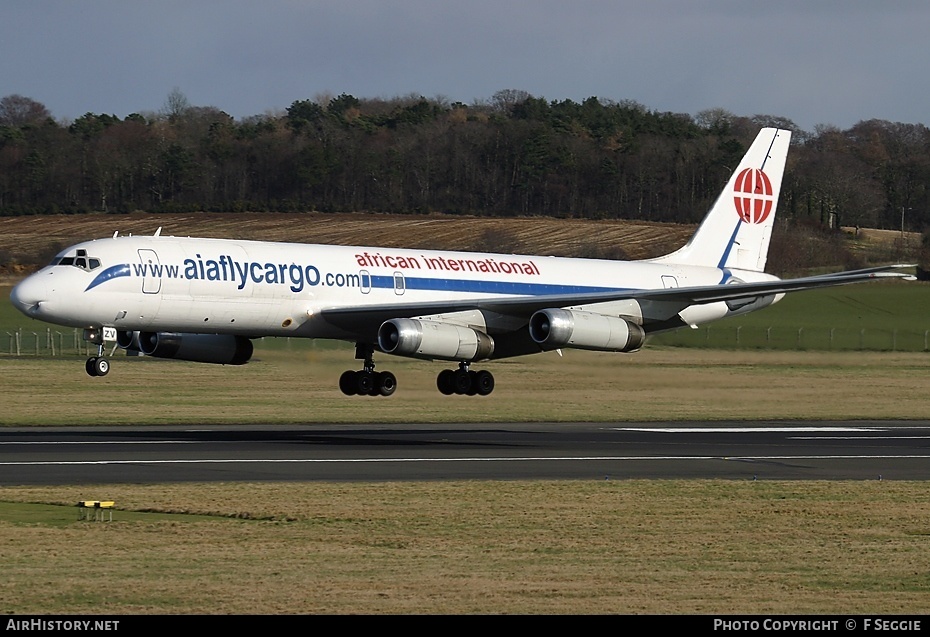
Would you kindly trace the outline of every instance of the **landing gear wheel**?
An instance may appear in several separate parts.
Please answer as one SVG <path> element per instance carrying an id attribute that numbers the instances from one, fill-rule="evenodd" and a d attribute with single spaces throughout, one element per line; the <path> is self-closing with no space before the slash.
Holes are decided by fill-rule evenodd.
<path id="1" fill-rule="evenodd" d="M 454 390 L 456 394 L 467 394 L 472 386 L 472 378 L 467 369 L 459 369 L 454 372 Z"/>
<path id="2" fill-rule="evenodd" d="M 359 372 L 352 370 L 347 370 L 340 376 L 339 385 L 340 390 L 346 395 L 356 395 L 358 392 L 358 385 L 357 376 Z"/>
<path id="3" fill-rule="evenodd" d="M 370 371 L 362 371 L 357 373 L 357 393 L 360 395 L 373 395 L 376 385 L 375 373 Z"/>
<path id="4" fill-rule="evenodd" d="M 468 390 L 464 393 L 469 396 L 473 396 L 478 393 L 477 376 L 477 372 L 472 370 L 467 372 L 469 377 L 470 383 Z"/>
<path id="5" fill-rule="evenodd" d="M 473 385 L 478 395 L 487 396 L 493 391 L 495 384 L 494 378 L 492 374 L 486 370 L 477 371 L 475 378 L 473 380 Z"/>
<path id="6" fill-rule="evenodd" d="M 95 375 L 101 377 L 106 376 L 109 371 L 110 367 L 109 361 L 104 357 L 97 357 L 94 362 L 93 367 L 94 367 Z"/>
<path id="7" fill-rule="evenodd" d="M 445 369 L 440 372 L 437 377 L 437 386 L 440 392 L 445 395 L 451 395 L 455 393 L 455 371 L 450 369 Z"/>
<path id="8" fill-rule="evenodd" d="M 377 381 L 378 392 L 382 396 L 389 396 L 393 394 L 397 387 L 397 383 L 396 378 L 393 373 L 387 371 L 376 374 L 378 375 L 378 383 Z"/>
<path id="9" fill-rule="evenodd" d="M 85 363 L 85 370 L 87 374 L 93 377 L 100 377 L 105 376 L 109 372 L 110 366 L 109 362 L 104 356 L 95 356 L 87 359 Z"/>

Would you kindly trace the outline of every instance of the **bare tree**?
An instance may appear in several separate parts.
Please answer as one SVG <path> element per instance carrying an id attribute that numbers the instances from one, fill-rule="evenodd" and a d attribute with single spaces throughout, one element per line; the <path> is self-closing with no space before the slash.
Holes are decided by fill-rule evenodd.
<path id="1" fill-rule="evenodd" d="M 532 97 L 530 93 L 526 91 L 517 89 L 504 89 L 496 92 L 491 99 L 491 105 L 494 110 L 501 113 L 509 113 L 515 105 L 524 101 Z"/>
<path id="2" fill-rule="evenodd" d="M 166 116 L 169 120 L 173 121 L 181 117 L 191 108 L 191 104 L 185 94 L 178 87 L 174 87 L 167 97 L 162 109 L 162 114 Z"/>
<path id="3" fill-rule="evenodd" d="M 706 109 L 697 114 L 695 121 L 698 126 L 706 130 L 712 130 L 716 132 L 727 131 L 731 125 L 736 116 L 731 112 L 719 107 Z"/>
<path id="4" fill-rule="evenodd" d="M 0 126 L 19 127 L 29 124 L 41 123 L 51 117 L 50 113 L 44 105 L 30 98 L 16 94 L 0 98 Z"/>

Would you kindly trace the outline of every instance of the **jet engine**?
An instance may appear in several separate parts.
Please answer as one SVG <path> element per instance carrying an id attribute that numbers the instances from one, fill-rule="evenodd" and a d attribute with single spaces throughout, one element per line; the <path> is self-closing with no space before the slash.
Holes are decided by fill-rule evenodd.
<path id="1" fill-rule="evenodd" d="M 117 337 L 116 342 L 119 347 L 131 353 L 135 353 L 137 354 L 141 352 L 141 346 L 139 342 L 139 338 L 140 332 L 136 331 L 121 331 L 117 331 Z"/>
<path id="2" fill-rule="evenodd" d="M 417 358 L 462 361 L 475 361 L 489 358 L 494 351 L 494 340 L 485 333 L 469 328 L 452 324 L 416 319 L 400 318 L 384 322 L 379 329 L 378 342 L 380 349 L 386 353 Z"/>
<path id="3" fill-rule="evenodd" d="M 558 309 L 547 309 L 538 311 L 531 316 L 529 323 L 530 337 L 544 349 L 549 350 L 565 347 L 601 351 L 631 352 L 639 349 L 645 343 L 645 332 L 641 326 L 626 319 L 589 312 Z"/>
<path id="4" fill-rule="evenodd" d="M 122 332 L 117 334 L 119 346 L 130 349 L 136 346 L 145 355 L 156 357 L 207 363 L 239 365 L 247 363 L 253 354 L 253 343 L 246 337 L 229 335 L 162 332 Z"/>

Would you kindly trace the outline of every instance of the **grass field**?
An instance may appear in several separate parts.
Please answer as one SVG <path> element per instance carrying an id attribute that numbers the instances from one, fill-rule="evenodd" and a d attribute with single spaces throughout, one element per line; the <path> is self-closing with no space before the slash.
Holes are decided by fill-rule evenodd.
<path id="1" fill-rule="evenodd" d="M 557 353 L 487 364 L 498 382 L 494 393 L 487 397 L 443 396 L 435 388 L 435 377 L 442 364 L 391 359 L 381 366 L 396 373 L 400 387 L 392 398 L 346 397 L 337 389 L 338 374 L 354 365 L 352 349 L 261 353 L 255 361 L 239 368 L 159 360 L 117 358 L 108 377 L 86 377 L 81 358 L 2 357 L 4 386 L 0 401 L 0 425 L 191 424 L 374 422 L 383 423 L 427 422 L 644 421 L 689 419 L 716 420 L 926 418 L 930 413 L 930 356 L 924 353 L 729 351 L 674 348 L 652 348 L 630 355 L 567 351 L 562 358 Z"/>
<path id="2" fill-rule="evenodd" d="M 92 614 L 151 613 L 186 614 L 219 613 L 302 614 L 308 613 L 671 614 L 924 614 L 930 611 L 930 497 L 924 483 L 882 482 L 569 481 L 565 482 L 474 482 L 421 483 L 136 485 L 5 489 L 0 517 L 4 577 L 0 579 L 0 607 L 5 613 Z M 85 497 L 111 499 L 132 512 L 117 511 L 113 522 L 78 522 L 74 502 Z"/>
<path id="3" fill-rule="evenodd" d="M 697 330 L 683 330 L 656 336 L 652 343 L 692 347 L 776 349 L 784 350 L 871 351 L 930 351 L 930 284 L 910 282 L 883 282 L 837 287 L 789 294 L 776 305 L 761 311 L 712 323 Z"/>

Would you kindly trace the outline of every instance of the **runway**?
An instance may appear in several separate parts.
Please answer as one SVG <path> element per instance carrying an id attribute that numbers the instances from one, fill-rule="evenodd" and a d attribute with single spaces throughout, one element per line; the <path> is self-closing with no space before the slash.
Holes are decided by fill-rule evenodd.
<path id="1" fill-rule="evenodd" d="M 22 485 L 242 481 L 340 481 L 608 479 L 859 480 L 930 480 L 930 421 L 857 421 L 853 422 L 741 422 L 465 424 L 317 425 L 295 426 L 258 425 L 187 427 L 8 428 L 0 430 L 0 485 Z"/>

